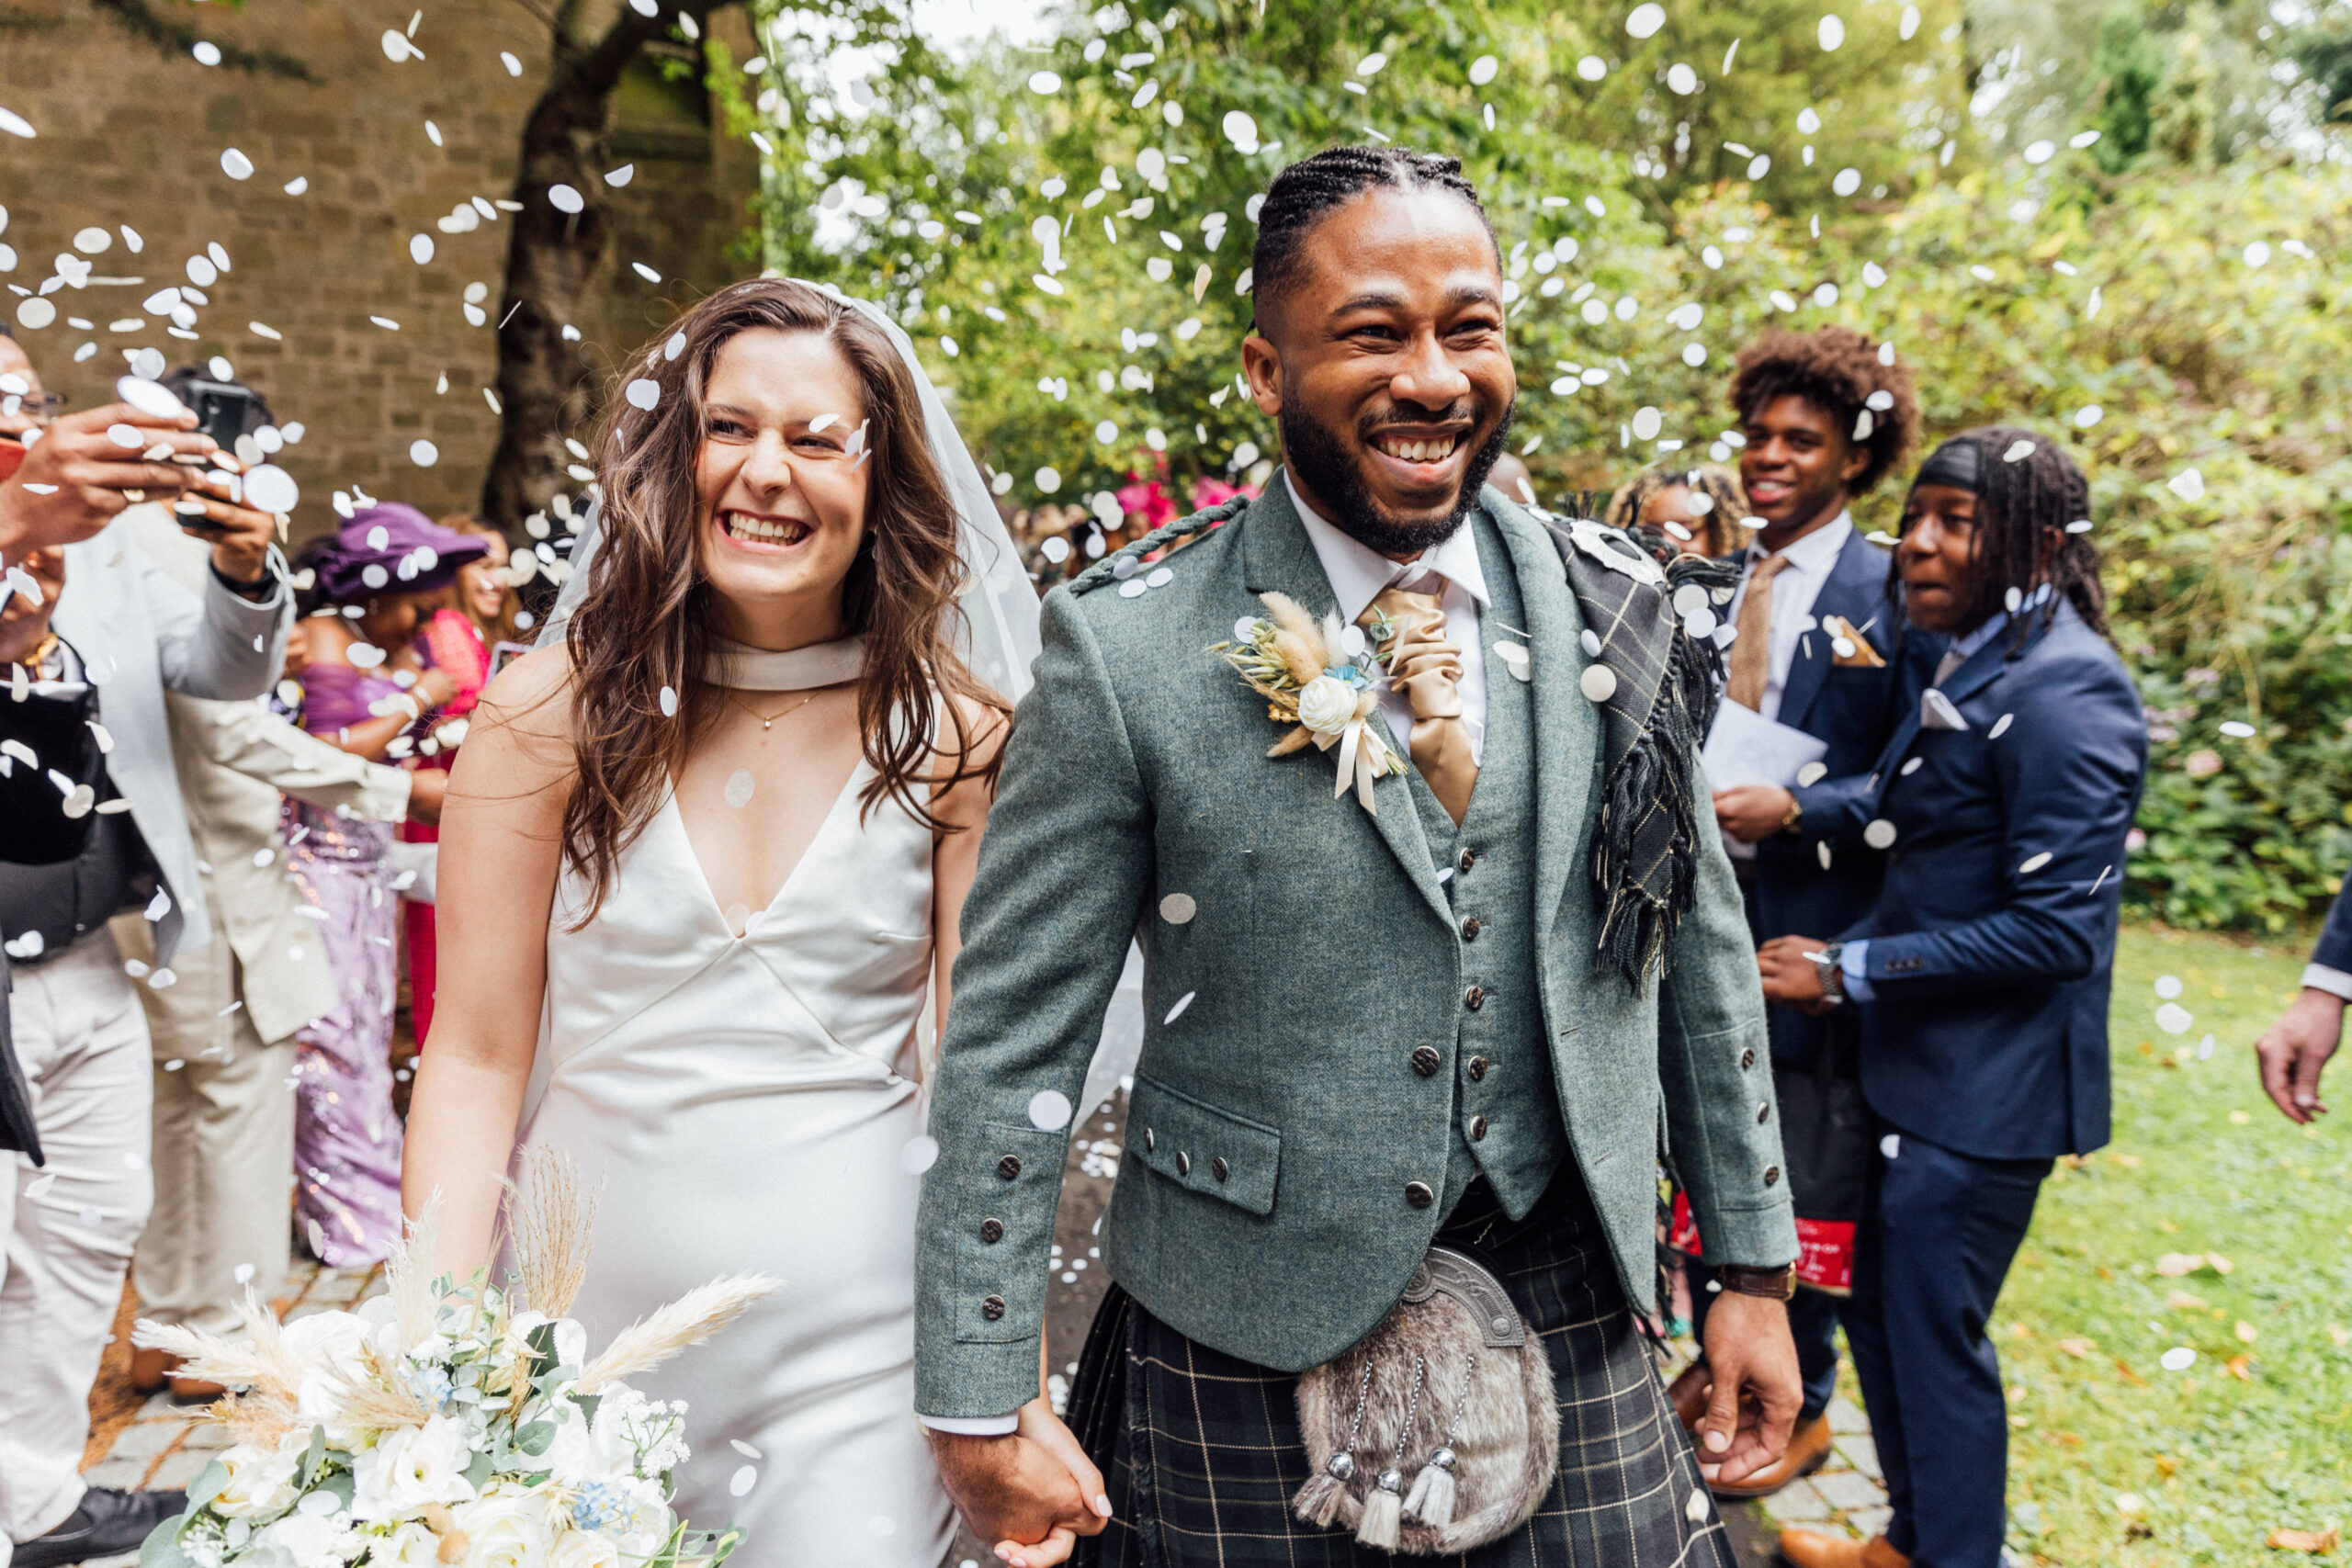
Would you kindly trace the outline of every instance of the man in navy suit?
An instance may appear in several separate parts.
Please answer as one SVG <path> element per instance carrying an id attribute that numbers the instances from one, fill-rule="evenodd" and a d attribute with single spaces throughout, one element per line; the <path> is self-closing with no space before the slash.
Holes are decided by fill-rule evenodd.
<path id="1" fill-rule="evenodd" d="M 1758 942 L 1792 932 L 1842 930 L 1862 915 L 1877 893 L 1883 857 L 1850 831 L 1838 838 L 1836 814 L 1820 804 L 1858 784 L 1894 729 L 1899 658 L 1887 591 L 1889 552 L 1860 536 L 1848 506 L 1905 461 L 1916 439 L 1919 413 L 1909 372 L 1860 332 L 1831 326 L 1808 333 L 1770 332 L 1740 354 L 1729 397 L 1741 423 L 1740 473 L 1757 530 L 1742 558 L 1746 573 L 1735 602 L 1726 698 L 1826 743 L 1827 751 L 1792 788 L 1758 784 L 1718 790 L 1713 796 Z M 1763 1496 L 1820 1466 L 1833 1438 L 1825 1410 L 1836 1389 L 1836 1296 L 1803 1288 L 1788 1306 L 1805 1394 L 1782 1460 L 1740 1483 L 1715 1488 L 1724 1496 Z M 1771 1005 L 1767 1013 L 1775 1080 L 1824 1070 L 1852 1077 L 1856 1034 L 1851 1018 Z M 1709 1380 L 1702 1361 L 1677 1381 L 1678 1408 L 1700 1409 Z M 1702 1326 L 1711 1297 L 1708 1269 L 1691 1269 L 1694 1318 Z"/>
<path id="2" fill-rule="evenodd" d="M 1839 942 L 1792 934 L 1759 952 L 1767 998 L 1806 1008 L 1854 1003 L 1861 1022 L 1860 1085 L 1883 1134 L 1867 1191 L 1845 1325 L 1894 1512 L 1886 1534 L 1864 1542 L 1790 1529 L 1781 1550 L 1799 1568 L 1994 1568 L 2002 1561 L 2007 1421 L 1997 1361 L 1984 1327 L 2054 1156 L 2094 1151 L 2109 1134 L 2108 1005 L 2125 847 L 2144 777 L 2146 735 L 2139 697 L 2106 632 L 2085 476 L 2048 437 L 1996 427 L 1955 437 L 1924 464 L 1906 503 L 1896 560 L 1910 626 L 1952 637 L 1927 689 L 1878 759 L 1871 786 L 1835 804 L 1841 822 L 1889 852 L 1877 907 Z"/>
<path id="3" fill-rule="evenodd" d="M 2300 995 L 2279 1020 L 2256 1041 L 2256 1049 L 2264 1089 L 2283 1113 L 2297 1123 L 2308 1123 L 2327 1109 L 2318 1097 L 2320 1074 L 2340 1044 L 2346 1002 L 2352 999 L 2352 898 L 2339 891 L 2301 979 Z"/>

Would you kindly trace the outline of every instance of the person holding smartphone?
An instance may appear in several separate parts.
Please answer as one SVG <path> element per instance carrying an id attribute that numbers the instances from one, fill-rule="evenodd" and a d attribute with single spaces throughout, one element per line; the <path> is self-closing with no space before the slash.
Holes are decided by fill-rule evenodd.
<path id="1" fill-rule="evenodd" d="M 0 673 L 25 701 L 0 700 L 0 733 L 10 733 L 38 704 L 85 704 L 70 733 L 96 736 L 101 754 L 90 778 L 59 793 L 67 819 L 93 819 L 86 848 L 55 863 L 0 863 L 0 931 L 11 964 L 10 1028 L 48 1169 L 34 1182 L 14 1159 L 0 1163 L 0 1523 L 17 1568 L 43 1568 L 135 1551 L 153 1525 L 183 1506 L 175 1495 L 86 1486 L 80 1476 L 91 1387 L 121 1295 L 125 1269 L 152 1205 L 150 1036 L 133 983 L 168 989 L 175 953 L 208 944 L 212 926 L 174 765 L 164 693 L 231 700 L 258 696 L 275 677 L 291 607 L 273 517 L 238 503 L 231 482 L 242 466 L 197 429 L 193 413 L 153 414 L 126 402 L 61 418 L 19 344 L 0 341 L 0 560 L 18 568 L 36 551 L 55 551 L 11 580 L 17 606 Z M 139 500 L 170 502 L 182 527 L 209 546 L 200 592 L 183 587 L 113 522 Z M 125 909 L 142 911 L 153 929 L 153 962 L 129 971 L 107 922 Z"/>

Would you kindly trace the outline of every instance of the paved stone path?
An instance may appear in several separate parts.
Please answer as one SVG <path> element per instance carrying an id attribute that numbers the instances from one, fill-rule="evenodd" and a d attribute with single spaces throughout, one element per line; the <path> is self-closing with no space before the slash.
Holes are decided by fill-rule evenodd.
<path id="1" fill-rule="evenodd" d="M 1106 1286 L 1096 1234 L 1123 1152 L 1124 1100 L 1105 1108 L 1074 1134 L 1057 1228 L 1058 1251 L 1047 1300 L 1047 1328 L 1054 1393 L 1057 1405 Z M 1864 1413 L 1841 1397 L 1828 1408 L 1836 1438 L 1834 1454 L 1820 1472 L 1758 1504 L 1728 1506 L 1724 1516 L 1741 1559 L 1761 1564 L 1776 1560 L 1773 1540 L 1781 1524 L 1801 1524 L 1868 1535 L 1883 1527 L 1888 1512 Z M 109 1442 L 96 1443 L 85 1467 L 86 1481 L 96 1485 L 177 1490 L 189 1484 L 225 1439 L 200 1424 L 201 1406 L 178 1405 L 164 1392 L 135 1404 L 129 1420 L 103 1417 L 98 1435 L 119 1422 Z M 306 1260 L 288 1278 L 289 1319 L 348 1306 L 381 1289 L 378 1270 L 334 1270 Z M 116 1346 L 93 1401 L 95 1411 L 119 1411 L 129 1403 L 119 1382 L 128 1359 Z M 956 1568 L 992 1568 L 994 1559 L 967 1533 L 957 1542 Z M 130 1568 L 136 1557 L 100 1562 L 94 1568 Z M 1688 1343 L 1679 1348 L 1675 1367 L 1689 1358 Z"/>

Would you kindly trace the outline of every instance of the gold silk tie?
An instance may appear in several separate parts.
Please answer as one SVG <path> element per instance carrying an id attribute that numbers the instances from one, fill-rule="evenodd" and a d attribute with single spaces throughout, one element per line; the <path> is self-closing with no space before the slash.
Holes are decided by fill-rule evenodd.
<path id="1" fill-rule="evenodd" d="M 1393 686 L 1406 694 L 1413 717 L 1409 734 L 1409 756 L 1430 788 L 1458 828 L 1464 818 L 1479 772 L 1464 721 L 1458 682 L 1463 672 L 1459 648 L 1445 637 L 1446 619 L 1438 592 L 1416 592 L 1390 586 L 1377 595 L 1356 623 L 1370 632 L 1385 623 L 1390 636 L 1373 640 L 1381 663 L 1389 672 Z"/>
<path id="2" fill-rule="evenodd" d="M 1772 554 L 1751 568 L 1746 595 L 1737 614 L 1724 695 L 1752 711 L 1759 712 L 1770 673 L 1773 594 L 1772 581 L 1789 562 L 1785 554 Z"/>

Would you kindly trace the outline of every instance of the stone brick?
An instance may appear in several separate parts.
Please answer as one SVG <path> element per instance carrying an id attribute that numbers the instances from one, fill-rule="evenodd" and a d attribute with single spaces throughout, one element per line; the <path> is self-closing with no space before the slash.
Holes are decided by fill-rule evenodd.
<path id="1" fill-rule="evenodd" d="M 186 1419 L 151 1419 L 137 1421 L 120 1430 L 109 1452 L 109 1457 L 146 1461 L 164 1451 L 188 1428 Z"/>
<path id="2" fill-rule="evenodd" d="M 1866 1433 L 1844 1435 L 1835 1439 L 1835 1450 L 1851 1468 L 1875 1480 L 1883 1479 L 1883 1472 L 1875 1449 L 1874 1440 Z"/>
<path id="3" fill-rule="evenodd" d="M 1865 1538 L 1884 1533 L 1891 1523 L 1893 1515 L 1891 1506 L 1880 1506 L 1849 1512 L 1846 1518 L 1848 1524 Z"/>
<path id="4" fill-rule="evenodd" d="M 1833 1510 L 1810 1480 L 1799 1480 L 1763 1500 L 1763 1506 L 1774 1520 L 1785 1523 L 1829 1520 Z"/>
<path id="5" fill-rule="evenodd" d="M 1861 1508 L 1883 1505 L 1886 1499 L 1884 1489 L 1873 1479 L 1856 1471 L 1848 1470 L 1817 1474 L 1812 1479 L 1815 1489 L 1834 1508 L 1848 1512 Z"/>
<path id="6" fill-rule="evenodd" d="M 77 230 L 100 226 L 113 236 L 86 288 L 58 290 L 56 324 L 18 333 L 49 386 L 81 409 L 108 401 L 127 350 L 153 345 L 175 366 L 222 354 L 268 399 L 279 421 L 303 423 L 306 439 L 279 458 L 305 492 L 292 526 L 300 537 L 331 526 L 330 491 L 352 486 L 436 513 L 474 508 L 499 429 L 478 389 L 495 380 L 494 334 L 510 230 L 505 214 L 465 234 L 442 234 L 435 221 L 474 195 L 496 201 L 512 194 L 522 119 L 549 69 L 546 36 L 463 6 L 429 13 L 416 38 L 427 59 L 393 65 L 378 41 L 390 14 L 368 0 L 188 12 L 209 39 L 271 47 L 306 62 L 311 84 L 209 67 L 132 39 L 81 0 L 16 0 L 0 52 L 0 98 L 40 132 L 0 150 L 0 199 L 16 263 L 0 282 L 36 289 Z M 699 159 L 615 153 L 595 168 L 637 164 L 631 184 L 609 194 L 609 243 L 589 278 L 576 321 L 594 363 L 608 369 L 695 299 L 743 272 L 724 249 L 746 231 L 758 170 L 748 144 L 687 137 Z M 233 265 L 207 290 L 194 342 L 171 337 L 140 302 L 165 284 L 186 285 L 185 261 L 217 240 Z M 462 289 L 472 280 L 487 284 L 489 324 L 473 328 L 462 317 Z M 741 11 L 711 18 L 740 59 L 754 51 Z M 411 433 L 428 423 L 441 455 L 432 469 L 410 462 Z M 232 182 L 219 166 L 226 146 L 244 152 L 257 170 L 250 181 Z M 416 232 L 435 241 L 435 260 L 419 267 L 406 248 Z M 504 49 L 523 59 L 523 76 L 510 78 L 497 56 Z M 0 318 L 14 326 L 17 296 L 0 294 Z M 649 286 L 629 265 L 648 264 L 666 280 Z M 117 226 L 137 230 L 144 248 L 131 254 Z M 283 333 L 282 344 L 250 331 L 256 320 Z M 143 328 L 117 334 L 107 323 L 133 316 Z M 399 321 L 396 334 L 369 324 L 370 313 Z M 299 174 L 311 183 L 299 197 L 281 188 Z M 424 131 L 430 118 L 444 136 L 436 148 Z M 86 342 L 98 351 L 80 365 L 72 356 Z"/>
<path id="7" fill-rule="evenodd" d="M 121 1488 L 136 1488 L 141 1484 L 152 1461 L 148 1457 L 134 1458 L 110 1455 L 83 1473 L 83 1480 L 89 1486 Z"/>
<path id="8" fill-rule="evenodd" d="M 213 1459 L 210 1450 L 182 1449 L 164 1456 L 145 1483 L 147 1490 L 185 1490 Z"/>
<path id="9" fill-rule="evenodd" d="M 1860 1407 L 1840 1395 L 1833 1397 L 1826 1410 L 1834 1434 L 1865 1434 L 1870 1430 L 1867 1416 Z"/>

